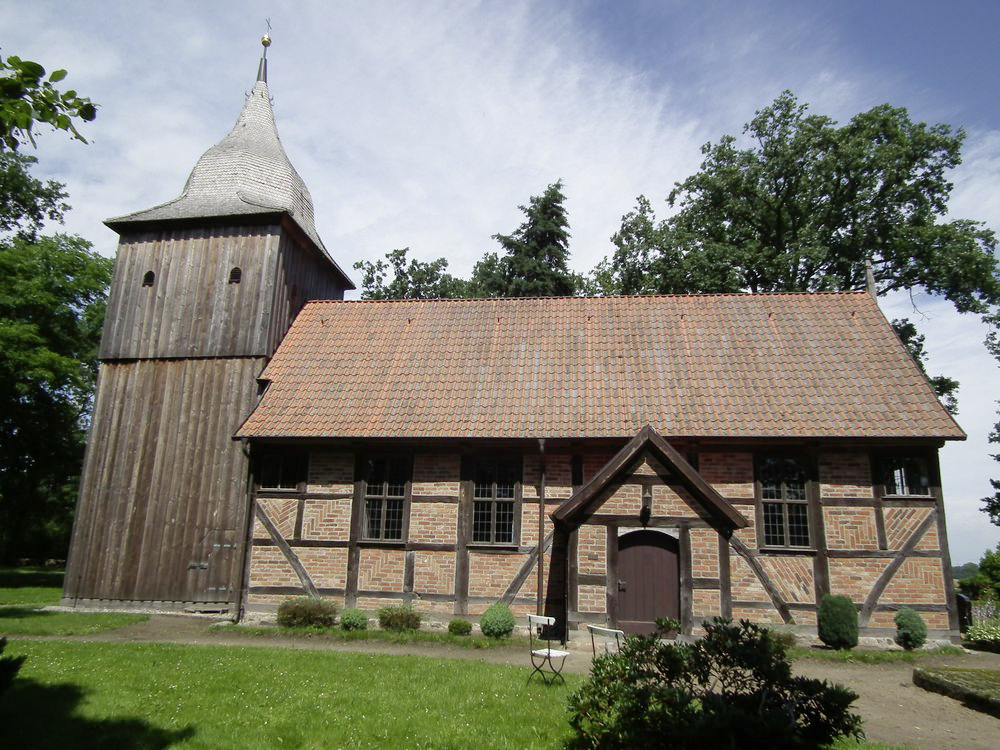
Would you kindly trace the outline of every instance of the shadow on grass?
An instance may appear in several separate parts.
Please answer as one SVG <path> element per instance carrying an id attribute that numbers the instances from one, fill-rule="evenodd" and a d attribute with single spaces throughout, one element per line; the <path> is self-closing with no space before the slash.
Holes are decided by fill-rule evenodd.
<path id="1" fill-rule="evenodd" d="M 43 618 L 55 616 L 61 613 L 49 611 L 44 611 L 35 607 L 13 606 L 4 606 L 0 608 L 0 619 L 7 618 Z"/>
<path id="2" fill-rule="evenodd" d="M 162 729 L 136 717 L 92 719 L 75 714 L 76 709 L 86 695 L 82 688 L 72 683 L 46 685 L 28 678 L 18 678 L 0 700 L 0 725 L 3 729 L 3 745 L 12 748 L 95 748 L 100 749 L 135 748 L 141 750 L 159 750 L 194 736 L 195 730 L 191 725 L 177 730 Z"/>
<path id="3" fill-rule="evenodd" d="M 52 587 L 61 589 L 63 585 L 64 570 L 52 570 L 25 568 L 12 568 L 0 567 L 0 588 L 48 587 Z"/>

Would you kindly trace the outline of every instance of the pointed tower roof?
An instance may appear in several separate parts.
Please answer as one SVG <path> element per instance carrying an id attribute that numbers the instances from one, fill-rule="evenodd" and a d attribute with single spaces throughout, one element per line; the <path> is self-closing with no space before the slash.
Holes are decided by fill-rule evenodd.
<path id="1" fill-rule="evenodd" d="M 258 69 L 257 80 L 232 130 L 218 143 L 205 152 L 192 169 L 181 195 L 177 198 L 149 209 L 106 220 L 106 225 L 118 232 L 132 224 L 258 215 L 286 214 L 337 269 L 348 283 L 348 288 L 355 288 L 327 251 L 315 228 L 313 203 L 307 187 L 290 162 L 281 144 L 274 118 L 268 89 L 266 51 L 271 39 L 264 37 L 264 49 Z"/>

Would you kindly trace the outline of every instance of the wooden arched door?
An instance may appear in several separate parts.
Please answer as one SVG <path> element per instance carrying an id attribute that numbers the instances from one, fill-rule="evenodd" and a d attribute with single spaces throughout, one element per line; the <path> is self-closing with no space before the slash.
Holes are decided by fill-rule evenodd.
<path id="1" fill-rule="evenodd" d="M 618 627 L 628 633 L 647 633 L 655 630 L 655 620 L 662 617 L 680 619 L 679 546 L 677 539 L 667 534 L 647 529 L 627 533 L 618 538 L 617 580 L 618 586 L 615 617 Z"/>

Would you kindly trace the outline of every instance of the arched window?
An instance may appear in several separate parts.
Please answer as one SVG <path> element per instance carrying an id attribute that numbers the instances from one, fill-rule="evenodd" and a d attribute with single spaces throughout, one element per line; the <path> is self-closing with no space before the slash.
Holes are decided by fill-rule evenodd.
<path id="1" fill-rule="evenodd" d="M 228 284 L 239 284 L 241 280 L 242 273 L 240 267 L 233 267 L 230 272 L 229 277 Z"/>
<path id="2" fill-rule="evenodd" d="M 155 275 L 153 271 L 148 271 L 143 275 L 142 286 L 145 287 L 152 287 L 155 279 Z"/>

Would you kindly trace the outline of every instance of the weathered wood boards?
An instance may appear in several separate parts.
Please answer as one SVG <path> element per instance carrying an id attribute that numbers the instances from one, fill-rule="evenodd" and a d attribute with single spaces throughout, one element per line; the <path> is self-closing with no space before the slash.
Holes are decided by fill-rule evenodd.
<path id="1" fill-rule="evenodd" d="M 313 298 L 341 298 L 344 278 L 315 248 L 299 244 L 279 222 L 257 226 L 172 226 L 132 232 L 122 237 L 102 340 L 98 389 L 78 502 L 64 592 L 65 604 L 94 600 L 129 602 L 223 603 L 228 607 L 237 603 L 245 555 L 249 504 L 247 491 L 248 457 L 232 435 L 257 402 L 257 377 L 303 304 Z"/>
<path id="2" fill-rule="evenodd" d="M 255 378 L 264 364 L 264 358 L 155 360 L 102 364 L 64 591 L 65 598 L 194 602 L 232 601 L 240 572 L 247 503 L 247 462 L 240 444 L 231 440 L 231 435 L 256 400 Z"/>

